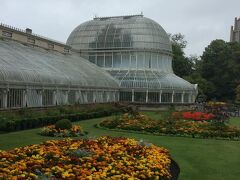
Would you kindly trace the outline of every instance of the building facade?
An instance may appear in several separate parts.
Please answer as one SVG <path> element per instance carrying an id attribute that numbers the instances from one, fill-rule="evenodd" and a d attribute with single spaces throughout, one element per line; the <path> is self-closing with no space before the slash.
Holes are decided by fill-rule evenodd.
<path id="1" fill-rule="evenodd" d="M 240 18 L 238 18 L 236 17 L 234 22 L 234 26 L 231 26 L 230 35 L 230 42 L 240 42 Z"/>

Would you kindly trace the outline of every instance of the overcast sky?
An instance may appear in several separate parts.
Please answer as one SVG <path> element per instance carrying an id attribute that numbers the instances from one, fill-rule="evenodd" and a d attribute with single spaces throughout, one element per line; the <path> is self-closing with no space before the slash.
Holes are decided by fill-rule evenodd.
<path id="1" fill-rule="evenodd" d="M 184 35 L 188 43 L 187 47 L 185 51 L 187 55 L 201 55 L 205 48 L 212 40 L 221 39 L 229 42 L 230 32 L 230 27 L 234 22 L 234 18 L 240 16 L 240 0 L 0 0 L 0 22 L 20 28 L 24 29 L 27 27 L 31 28 L 33 32 L 59 41 L 66 42 L 67 38 L 72 30 L 78 25 L 88 20 L 91 20 L 95 15 L 99 17 L 106 16 L 114 16 L 136 14 L 143 12 L 144 16 L 152 19 L 159 23 L 167 32 L 172 34 L 180 32 Z"/>

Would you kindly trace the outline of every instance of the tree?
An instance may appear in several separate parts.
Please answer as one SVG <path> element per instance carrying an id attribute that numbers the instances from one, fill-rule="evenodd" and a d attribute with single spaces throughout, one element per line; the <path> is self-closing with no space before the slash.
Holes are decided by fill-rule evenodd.
<path id="1" fill-rule="evenodd" d="M 208 47 L 206 47 L 201 58 L 201 62 L 199 63 L 199 67 L 198 71 L 203 78 L 210 82 L 215 86 L 215 90 L 212 92 L 207 92 L 208 97 L 213 98 L 221 100 L 234 100 L 235 88 L 239 81 L 240 73 L 239 69 L 240 69 L 240 43 L 229 43 L 222 40 L 213 40 Z"/>
<path id="2" fill-rule="evenodd" d="M 175 74 L 181 77 L 190 75 L 193 71 L 193 65 L 194 65 L 191 58 L 185 57 L 184 50 L 187 44 L 187 41 L 185 41 L 184 37 L 185 36 L 179 33 L 178 34 L 170 35 L 171 43 L 172 41 L 173 59 L 173 70 Z"/>
<path id="3" fill-rule="evenodd" d="M 180 33 L 176 34 L 171 35 L 170 33 L 170 38 L 172 42 L 173 46 L 174 45 L 180 46 L 181 49 L 184 49 L 186 47 L 187 43 L 187 41 L 183 38 L 185 38 L 184 35 L 183 35 Z"/>
<path id="4" fill-rule="evenodd" d="M 198 72 L 194 72 L 194 73 L 188 76 L 185 76 L 184 79 L 185 79 L 191 83 L 196 84 L 198 84 L 198 89 L 199 95 L 207 95 L 207 94 L 215 92 L 216 88 L 213 84 L 202 77 Z"/>

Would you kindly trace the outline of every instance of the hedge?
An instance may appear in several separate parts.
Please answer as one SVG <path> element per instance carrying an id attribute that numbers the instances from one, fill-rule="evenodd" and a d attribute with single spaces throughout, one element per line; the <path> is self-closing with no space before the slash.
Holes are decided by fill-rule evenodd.
<path id="1" fill-rule="evenodd" d="M 0 118 L 0 131 L 8 132 L 22 130 L 34 128 L 42 127 L 47 125 L 54 124 L 59 120 L 64 119 L 68 119 L 72 122 L 84 120 L 89 119 L 102 117 L 111 115 L 115 113 L 119 113 L 125 110 L 124 106 L 120 108 L 113 107 L 106 110 L 99 110 L 91 112 L 84 112 L 72 114 L 65 114 L 54 116 L 37 117 L 33 118 L 13 119 L 7 119 L 4 117 Z"/>

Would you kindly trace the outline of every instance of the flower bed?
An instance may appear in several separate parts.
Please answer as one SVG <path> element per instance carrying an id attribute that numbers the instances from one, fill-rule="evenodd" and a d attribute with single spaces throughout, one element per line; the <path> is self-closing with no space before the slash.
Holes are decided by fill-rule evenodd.
<path id="1" fill-rule="evenodd" d="M 74 125 L 69 129 L 58 129 L 54 126 L 56 125 L 51 125 L 47 126 L 43 128 L 42 129 L 40 133 L 40 135 L 46 136 L 59 137 L 74 137 L 83 136 L 85 134 L 81 127 L 78 125 Z"/>
<path id="2" fill-rule="evenodd" d="M 171 179 L 170 168 L 171 160 L 168 150 L 149 144 L 137 141 L 133 139 L 124 138 L 100 137 L 101 138 L 90 140 L 51 140 L 38 145 L 32 145 L 8 151 L 0 151 L 0 179 L 45 179 L 124 179 Z"/>
<path id="3" fill-rule="evenodd" d="M 195 112 L 191 112 L 188 111 L 184 112 L 173 112 L 172 114 L 173 118 L 180 119 L 186 119 L 198 121 L 204 121 L 213 120 L 215 117 L 215 115 L 211 113 Z"/>
<path id="4" fill-rule="evenodd" d="M 119 117 L 114 119 L 107 119 L 101 122 L 99 125 L 110 129 L 118 129 L 138 131 L 143 132 L 152 133 L 157 135 L 170 134 L 180 136 L 186 136 L 206 138 L 218 138 L 231 139 L 240 140 L 240 131 L 238 128 L 225 124 L 224 122 L 218 123 L 215 121 L 210 121 L 188 120 L 180 118 L 174 118 L 170 117 L 164 120 L 159 120 L 153 119 L 141 114 L 137 114 L 135 117 L 127 113 Z"/>

